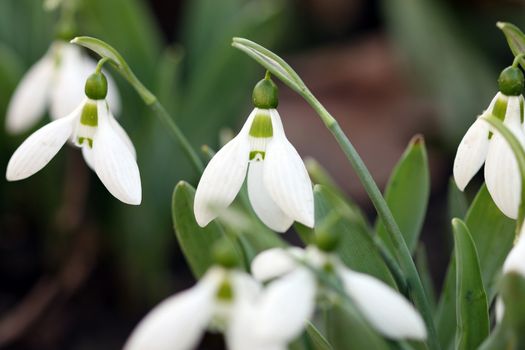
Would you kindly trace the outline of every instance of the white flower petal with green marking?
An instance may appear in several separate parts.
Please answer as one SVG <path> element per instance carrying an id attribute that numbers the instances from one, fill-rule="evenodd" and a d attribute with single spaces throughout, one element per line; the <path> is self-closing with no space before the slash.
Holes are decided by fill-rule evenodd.
<path id="1" fill-rule="evenodd" d="M 209 271 L 198 284 L 184 292 L 175 295 L 162 302 L 146 315 L 133 332 L 124 346 L 124 350 L 184 350 L 194 348 L 202 336 L 213 315 L 214 297 L 220 281 L 216 271 Z"/>
<path id="2" fill-rule="evenodd" d="M 87 78 L 95 69 L 96 63 L 76 45 L 56 40 L 45 55 L 30 68 L 17 87 L 10 101 L 6 118 L 6 130 L 14 134 L 23 132 L 35 125 L 39 119 L 44 116 L 46 108 L 49 107 L 49 114 L 55 120 L 66 116 L 82 102 L 85 97 L 84 92 L 84 84 Z M 115 113 L 120 112 L 120 99 L 113 80 L 108 76 L 108 98 Z"/>
<path id="3" fill-rule="evenodd" d="M 252 349 L 282 349 L 273 345 L 273 341 L 258 337 L 252 324 L 257 318 L 256 307 L 261 291 L 261 286 L 249 275 L 243 272 L 216 267 L 212 267 L 196 285 L 190 289 L 167 299 L 149 313 L 139 324 L 128 339 L 125 350 L 140 350 L 144 349 L 153 350 L 187 350 L 195 348 L 202 335 L 207 329 L 218 330 L 224 332 L 229 349 L 237 350 Z M 230 292 L 223 294 L 225 285 Z"/>
<path id="4" fill-rule="evenodd" d="M 295 220 L 286 215 L 281 209 L 273 200 L 270 195 L 263 182 L 263 178 L 264 162 L 256 161 L 249 165 L 247 182 L 249 199 L 252 207 L 261 221 L 271 229 L 277 232 L 286 232 Z"/>
<path id="5" fill-rule="evenodd" d="M 374 328 L 379 332 L 387 337 L 394 339 L 407 339 L 422 340 L 426 339 L 427 334 L 424 322 L 415 308 L 403 297 L 397 292 L 379 280 L 368 275 L 352 271 L 343 267 L 338 269 L 338 273 L 343 281 L 344 288 L 354 302 L 357 308 Z"/>
<path id="6" fill-rule="evenodd" d="M 52 56 L 48 53 L 33 65 L 24 76 L 16 88 L 12 96 L 7 109 L 6 120 L 6 128 L 9 133 L 15 134 L 20 133 L 25 131 L 35 124 L 43 115 L 46 108 L 54 67 L 54 61 Z"/>
<path id="7" fill-rule="evenodd" d="M 485 181 L 489 192 L 496 205 L 505 215 L 513 219 L 517 218 L 520 201 L 521 183 L 520 175 L 517 163 L 514 155 L 510 147 L 504 138 L 500 134 L 495 134 L 491 139 L 485 163 Z M 516 137 L 525 148 L 525 134 L 521 126 L 520 107 L 519 97 L 515 96 L 510 96 L 508 100 L 506 112 L 503 123 Z"/>
<path id="8" fill-rule="evenodd" d="M 6 174 L 7 181 L 15 181 L 24 179 L 34 174 L 42 169 L 58 152 L 66 142 L 72 133 L 75 121 L 79 114 L 79 109 L 69 116 L 52 122 L 38 130 L 28 137 L 14 153 L 8 163 Z"/>
<path id="9" fill-rule="evenodd" d="M 127 134 L 113 117 L 105 100 L 93 100 L 86 98 L 71 114 L 50 123 L 35 132 L 16 150 L 9 162 L 6 173 L 6 178 L 10 181 L 20 180 L 29 177 L 43 168 L 56 154 L 69 138 L 73 145 L 82 148 L 82 154 L 88 166 L 95 172 L 111 194 L 124 203 L 135 205 L 140 204 L 142 195 L 140 175 L 136 160 L 135 150 Z"/>
<path id="10" fill-rule="evenodd" d="M 264 168 L 264 183 L 274 201 L 276 202 L 285 213 L 295 220 L 309 227 L 313 228 L 314 224 L 314 203 L 312 185 L 304 163 L 298 153 L 285 136 L 279 114 L 276 110 L 271 110 L 272 122 L 274 133 L 273 140 L 268 144 Z"/>
<path id="11" fill-rule="evenodd" d="M 194 210 L 197 223 L 203 227 L 220 215 L 221 211 L 227 208 L 234 200 L 247 176 L 249 199 L 254 210 L 261 221 L 272 230 L 284 233 L 296 220 L 312 228 L 314 224 L 314 206 L 312 185 L 302 159 L 286 138 L 278 112 L 274 109 L 266 109 L 254 108 L 239 134 L 222 148 L 210 161 L 203 174 L 196 191 Z"/>
<path id="12" fill-rule="evenodd" d="M 371 276 L 352 271 L 343 264 L 336 255 L 322 251 L 313 246 L 309 246 L 300 253 L 296 251 L 300 249 L 295 247 L 293 253 L 287 250 L 276 248 L 261 253 L 252 261 L 252 271 L 255 277 L 263 279 L 275 278 L 263 293 L 259 303 L 259 321 L 263 324 L 258 326 L 258 333 L 262 339 L 267 335 L 272 334 L 278 339 L 290 341 L 298 334 L 313 313 L 313 308 L 315 304 L 316 289 L 320 288 L 320 294 L 327 293 L 322 281 L 318 281 L 315 273 L 306 268 L 295 257 L 301 258 L 311 266 L 320 269 L 331 267 L 327 271 L 333 271 L 333 277 L 341 282 L 349 298 L 373 327 L 384 335 L 394 339 L 411 339 L 422 340 L 426 338 L 426 330 L 424 322 L 415 308 L 400 294 L 379 280 Z M 295 305 L 295 310 L 288 310 L 289 304 Z"/>
<path id="13" fill-rule="evenodd" d="M 104 100 L 99 100 L 97 103 L 99 127 L 93 139 L 93 162 L 95 171 L 102 182 L 113 196 L 125 203 L 133 205 L 137 205 L 141 203 L 142 196 L 140 174 L 136 161 L 127 144 L 113 128 L 110 121 L 110 113 Z"/>

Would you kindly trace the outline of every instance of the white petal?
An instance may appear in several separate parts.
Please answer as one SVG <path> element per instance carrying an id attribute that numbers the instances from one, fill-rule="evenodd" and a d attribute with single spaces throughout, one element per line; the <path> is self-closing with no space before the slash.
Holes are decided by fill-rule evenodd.
<path id="1" fill-rule="evenodd" d="M 82 146 L 84 147 L 81 147 L 83 157 L 86 163 L 91 170 L 95 171 L 93 156 L 93 152 L 92 149 L 86 146 Z"/>
<path id="2" fill-rule="evenodd" d="M 468 130 L 458 147 L 454 163 L 453 172 L 455 181 L 459 189 L 463 191 L 472 178 L 479 170 L 483 164 L 487 155 L 489 143 L 489 125 L 485 122 L 477 119 Z"/>
<path id="3" fill-rule="evenodd" d="M 250 202 L 255 212 L 262 222 L 271 229 L 277 232 L 286 232 L 293 223 L 294 220 L 285 214 L 280 208 L 272 199 L 263 183 L 263 161 L 252 161 L 249 166 L 247 183 Z"/>
<path id="4" fill-rule="evenodd" d="M 131 140 L 126 132 L 114 117 L 111 112 L 109 116 L 110 123 L 114 131 L 119 135 L 121 139 L 127 147 L 128 149 L 132 154 L 135 159 L 136 159 L 136 151 L 133 144 Z"/>
<path id="5" fill-rule="evenodd" d="M 84 88 L 85 82 L 88 75 L 84 70 L 81 48 L 76 45 L 65 43 L 61 43 L 57 50 L 58 60 L 58 67 L 52 83 L 50 107 L 50 116 L 54 119 L 61 118 L 68 114 L 80 103 L 85 99 Z"/>
<path id="6" fill-rule="evenodd" d="M 202 175 L 196 191 L 194 205 L 194 212 L 197 223 L 202 227 L 206 226 L 208 223 L 220 215 L 221 211 L 228 207 L 232 203 L 239 191 L 244 181 L 248 166 L 250 147 L 248 136 L 249 128 L 255 114 L 255 109 L 248 118 L 239 134 L 218 151 L 214 157 L 209 162 Z"/>
<path id="7" fill-rule="evenodd" d="M 6 177 L 8 181 L 22 180 L 34 174 L 43 168 L 52 159 L 65 143 L 71 135 L 73 131 L 74 123 L 79 115 L 80 109 L 77 108 L 73 113 L 65 118 L 50 123 L 41 128 L 28 137 L 14 153 L 9 161 L 7 168 Z"/>
<path id="8" fill-rule="evenodd" d="M 194 348 L 199 340 L 212 316 L 214 295 L 217 287 L 217 278 L 207 275 L 194 287 L 167 299 L 156 307 L 141 321 L 133 332 L 125 345 L 123 350 L 184 350 Z"/>
<path id="9" fill-rule="evenodd" d="M 497 296 L 495 304 L 495 310 L 496 322 L 499 323 L 503 320 L 504 313 L 505 309 L 505 306 L 501 297 L 499 296 Z"/>
<path id="10" fill-rule="evenodd" d="M 141 203 L 142 196 L 140 174 L 135 158 L 119 135 L 111 126 L 109 111 L 104 100 L 97 101 L 98 115 L 98 127 L 93 142 L 93 162 L 97 175 L 112 195 L 123 202 L 128 204 L 137 205 Z"/>
<path id="11" fill-rule="evenodd" d="M 514 156 L 510 148 L 504 138 L 498 134 L 494 134 L 490 142 L 485 167 L 485 179 L 488 191 L 498 208 L 507 216 L 514 219 L 517 217 L 520 198 L 521 184 L 519 170 Z M 520 129 L 510 128 L 521 143 L 525 147 L 525 136 Z"/>
<path id="12" fill-rule="evenodd" d="M 272 118 L 272 124 L 274 132 L 273 138 L 268 145 L 264 162 L 264 170 L 263 179 L 266 187 L 275 203 L 289 216 L 295 220 L 309 227 L 314 227 L 314 205 L 312 185 L 303 161 L 295 149 L 285 137 L 280 118 L 276 110 L 270 110 Z"/>
<path id="13" fill-rule="evenodd" d="M 258 316 L 255 324 L 253 327 L 257 333 L 259 338 L 269 340 L 273 339 L 285 342 L 289 342 L 299 335 L 304 328 L 307 321 L 311 318 L 314 311 L 315 304 L 316 282 L 311 272 L 305 268 L 298 268 L 298 269 L 270 283 L 265 290 L 257 305 L 258 311 Z"/>
<path id="14" fill-rule="evenodd" d="M 253 276 L 260 281 L 266 281 L 286 274 L 293 270 L 297 267 L 297 263 L 294 259 L 294 256 L 299 258 L 304 255 L 304 250 L 299 248 L 294 247 L 294 248 L 285 249 L 281 248 L 274 248 L 266 250 L 258 254 L 253 260 L 251 264 L 251 271 Z"/>
<path id="15" fill-rule="evenodd" d="M 508 255 L 504 263 L 503 268 L 504 273 L 512 272 L 516 272 L 520 274 L 525 278 L 525 224 L 521 230 L 520 236 L 517 242 Z"/>
<path id="16" fill-rule="evenodd" d="M 421 317 L 415 308 L 403 297 L 391 288 L 379 280 L 368 275 L 351 271 L 345 268 L 340 268 L 338 271 L 346 291 L 354 302 L 356 306 L 362 314 L 375 329 L 387 337 L 395 339 L 403 339 L 407 338 L 411 339 L 422 340 L 426 338 L 426 330 L 425 325 Z"/>
<path id="17" fill-rule="evenodd" d="M 48 53 L 32 66 L 22 79 L 15 90 L 7 108 L 6 121 L 6 128 L 9 133 L 20 133 L 28 129 L 36 123 L 44 114 L 46 108 L 54 67 L 54 61 L 50 50 Z"/>

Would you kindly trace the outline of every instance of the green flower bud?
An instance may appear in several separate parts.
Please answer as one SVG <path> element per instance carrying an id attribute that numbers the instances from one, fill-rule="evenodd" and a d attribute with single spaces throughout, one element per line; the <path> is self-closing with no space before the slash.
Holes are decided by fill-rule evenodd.
<path id="1" fill-rule="evenodd" d="M 517 96 L 521 94 L 524 86 L 525 79 L 523 73 L 520 68 L 511 66 L 504 69 L 501 73 L 498 80 L 499 89 L 502 93 L 508 96 Z"/>
<path id="2" fill-rule="evenodd" d="M 98 100 L 105 99 L 107 94 L 107 80 L 103 73 L 99 72 L 100 73 L 94 72 L 96 73 L 91 74 L 86 81 L 85 88 L 85 93 L 87 97 L 93 100 Z"/>
<path id="3" fill-rule="evenodd" d="M 328 252 L 334 251 L 337 247 L 339 242 L 340 236 L 339 232 L 331 230 L 324 230 L 319 232 L 316 232 L 315 237 L 315 243 L 318 248 L 323 251 Z"/>
<path id="4" fill-rule="evenodd" d="M 212 255 L 215 263 L 226 268 L 232 268 L 238 265 L 238 260 L 236 252 L 231 242 L 225 238 L 223 238 L 214 243 L 212 250 Z"/>
<path id="5" fill-rule="evenodd" d="M 275 83 L 270 78 L 268 73 L 265 78 L 257 83 L 253 91 L 252 99 L 253 103 L 256 108 L 267 109 L 272 109 L 278 107 L 278 89 Z"/>
<path id="6" fill-rule="evenodd" d="M 61 23 L 57 28 L 55 34 L 55 38 L 58 39 L 62 40 L 69 43 L 69 41 L 73 39 L 76 35 L 75 34 L 76 32 L 75 27 L 72 23 L 68 22 L 64 22 L 66 23 Z"/>

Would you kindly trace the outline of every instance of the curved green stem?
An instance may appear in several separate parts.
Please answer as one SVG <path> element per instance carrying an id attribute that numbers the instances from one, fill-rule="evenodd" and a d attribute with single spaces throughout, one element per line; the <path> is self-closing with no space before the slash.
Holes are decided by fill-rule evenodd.
<path id="1" fill-rule="evenodd" d="M 519 140 L 516 137 L 495 115 L 489 114 L 491 115 L 486 115 L 481 118 L 492 126 L 506 141 L 512 150 L 517 162 L 521 180 L 521 194 L 516 229 L 516 239 L 520 233 L 525 217 L 525 151 Z"/>
<path id="2" fill-rule="evenodd" d="M 366 166 L 350 141 L 344 133 L 336 120 L 313 95 L 308 89 L 301 93 L 305 99 L 319 115 L 325 125 L 331 132 L 352 165 L 379 215 L 383 221 L 386 229 L 390 236 L 400 265 L 406 276 L 407 287 L 414 302 L 420 311 L 426 323 L 428 332 L 428 343 L 431 350 L 440 349 L 440 345 L 438 341 L 433 318 L 431 308 L 420 278 L 410 252 L 401 232 L 388 206 L 379 189 Z"/>
<path id="3" fill-rule="evenodd" d="M 525 58 L 525 54 L 523 53 L 521 54 L 520 54 L 516 56 L 515 57 L 512 64 L 512 67 L 517 68 L 519 64 L 521 59 Z"/>
<path id="4" fill-rule="evenodd" d="M 191 145 L 188 140 L 169 114 L 159 101 L 156 98 L 155 101 L 151 104 L 149 106 L 161 120 L 163 122 L 169 127 L 172 132 L 172 134 L 183 150 L 185 154 L 200 175 L 204 170 L 204 164 Z"/>

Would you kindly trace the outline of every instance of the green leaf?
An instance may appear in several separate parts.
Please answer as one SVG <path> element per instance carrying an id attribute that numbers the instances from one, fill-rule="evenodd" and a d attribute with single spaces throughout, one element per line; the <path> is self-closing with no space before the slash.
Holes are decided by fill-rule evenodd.
<path id="1" fill-rule="evenodd" d="M 413 253 L 416 247 L 418 239 L 424 220 L 430 192 L 430 180 L 427 155 L 425 145 L 422 136 L 415 136 L 410 142 L 404 153 L 394 169 L 387 185 L 385 193 L 385 199 L 404 237 L 409 249 Z M 375 226 L 378 234 L 393 255 L 395 252 L 391 240 L 381 220 L 379 218 Z"/>
<path id="2" fill-rule="evenodd" d="M 332 346 L 325 337 L 321 334 L 317 328 L 310 323 L 307 324 L 306 331 L 306 338 L 308 342 L 309 349 L 314 350 L 333 350 Z"/>
<path id="3" fill-rule="evenodd" d="M 525 328 L 525 278 L 517 272 L 510 272 L 505 275 L 502 281 L 501 288 L 501 294 L 505 307 L 505 311 L 503 319 L 497 326 L 492 335 L 481 345 L 480 350 L 498 350 L 502 349 L 511 350 L 520 350 L 525 349 L 525 334 L 523 331 Z"/>
<path id="4" fill-rule="evenodd" d="M 500 270 L 507 255 L 511 248 L 514 237 L 514 221 L 504 216 L 494 203 L 485 185 L 479 191 L 472 203 L 467 214 L 465 222 L 472 236 L 479 258 L 483 284 L 488 297 L 489 304 L 491 303 L 497 290 L 497 275 Z M 456 319 L 455 307 L 456 303 L 456 266 L 454 256 L 452 254 L 436 315 L 436 321 L 440 342 L 446 350 L 453 343 L 455 331 Z"/>
<path id="5" fill-rule="evenodd" d="M 428 264 L 428 259 L 425 245 L 421 242 L 416 249 L 415 260 L 416 265 L 419 272 L 420 277 L 431 307 L 434 313 L 436 306 L 436 299 L 434 285 L 432 280 L 432 276 Z"/>
<path id="6" fill-rule="evenodd" d="M 326 311 L 326 329 L 327 339 L 334 349 L 357 350 L 368 349 L 381 350 L 385 350 L 389 349 L 387 342 L 380 336 L 365 322 L 357 311 L 346 302 L 345 306 L 335 305 Z"/>
<path id="7" fill-rule="evenodd" d="M 347 204 L 345 200 L 332 190 L 325 186 L 319 185 L 314 186 L 315 213 L 316 229 L 321 228 L 324 230 L 333 230 L 341 233 L 341 238 L 337 250 L 338 255 L 346 265 L 355 270 L 375 276 L 389 285 L 395 287 L 396 285 L 392 275 L 384 262 L 373 241 L 370 229 L 364 220 L 360 212 L 356 212 L 352 207 Z"/>
<path id="8" fill-rule="evenodd" d="M 220 226 L 214 221 L 210 222 L 206 227 L 202 228 L 196 223 L 193 212 L 193 206 L 195 191 L 193 187 L 185 182 L 181 181 L 176 186 L 173 194 L 172 209 L 172 214 L 175 232 L 177 239 L 189 265 L 194 275 L 198 278 L 202 276 L 214 262 L 211 255 L 213 244 L 224 236 L 224 232 Z M 239 262 L 243 258 L 239 255 Z"/>
<path id="9" fill-rule="evenodd" d="M 515 57 L 521 54 L 525 54 L 525 35 L 519 28 L 514 25 L 510 23 L 502 22 L 498 22 L 497 27 L 502 30 L 507 40 L 509 46 Z M 523 56 L 519 61 L 521 66 L 525 69 L 525 59 Z"/>
<path id="10" fill-rule="evenodd" d="M 472 350 L 477 348 L 489 334 L 489 319 L 487 297 L 483 285 L 477 252 L 473 240 L 467 227 L 464 222 L 459 219 L 453 219 L 452 224 L 454 233 L 455 247 L 455 256 L 457 265 L 456 274 L 456 299 L 457 305 L 456 309 L 457 315 L 456 349 L 463 350 Z"/>

